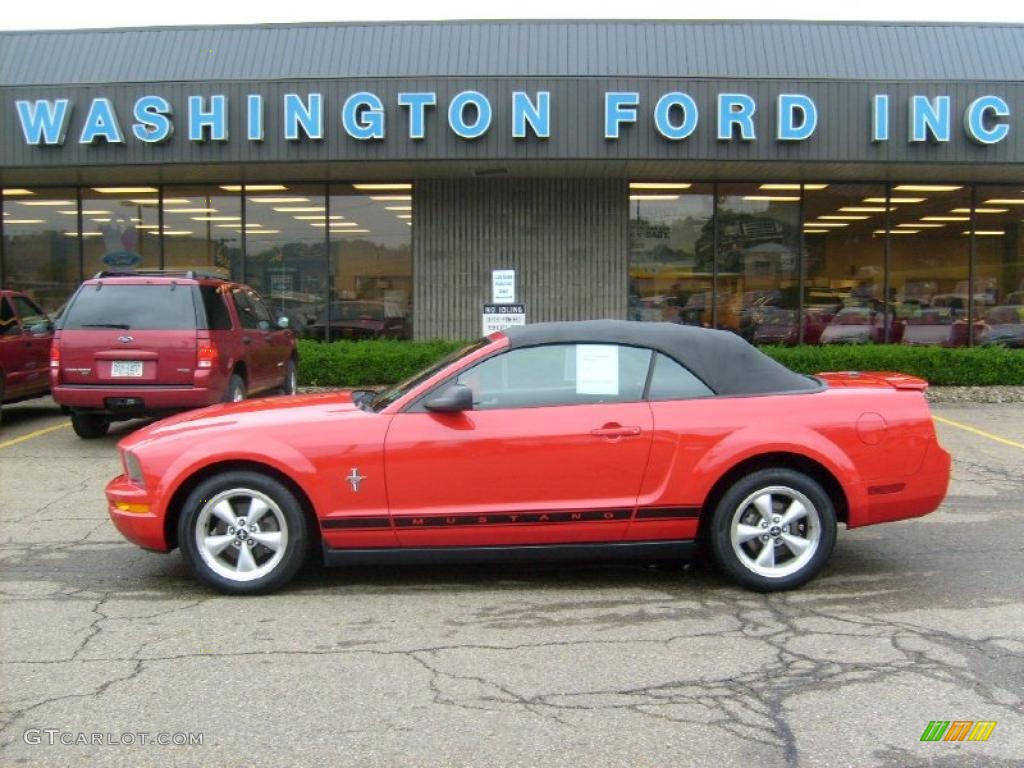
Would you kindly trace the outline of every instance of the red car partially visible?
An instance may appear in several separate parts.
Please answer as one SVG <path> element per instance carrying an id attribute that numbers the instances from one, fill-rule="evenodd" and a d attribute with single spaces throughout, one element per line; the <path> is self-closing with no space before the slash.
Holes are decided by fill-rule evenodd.
<path id="1" fill-rule="evenodd" d="M 3 289 L 0 293 L 0 405 L 46 395 L 50 392 L 49 367 L 50 349 L 53 337 L 53 325 L 46 313 L 29 297 L 22 293 Z"/>
<path id="2" fill-rule="evenodd" d="M 492 335 L 383 393 L 360 391 L 217 406 L 174 417 L 142 429 L 119 443 L 125 472 L 107 486 L 110 516 L 129 541 L 160 552 L 178 547 L 198 578 L 229 594 L 264 592 L 285 585 L 312 550 L 332 564 L 460 562 L 535 559 L 682 558 L 701 542 L 728 576 L 748 588 L 765 591 L 800 587 L 823 568 L 833 547 L 839 523 L 851 528 L 929 514 L 946 495 L 951 459 L 938 443 L 920 379 L 893 373 L 829 373 L 815 377 L 797 376 L 734 334 L 673 324 L 593 321 L 525 326 Z"/>

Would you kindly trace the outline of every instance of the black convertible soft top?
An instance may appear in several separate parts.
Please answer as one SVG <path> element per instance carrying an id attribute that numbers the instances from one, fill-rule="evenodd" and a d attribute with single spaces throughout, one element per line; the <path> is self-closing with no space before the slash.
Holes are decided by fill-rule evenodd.
<path id="1" fill-rule="evenodd" d="M 635 322 L 605 319 L 601 320 L 566 322 L 553 322 L 511 327 L 502 332 L 509 338 L 510 349 L 556 343 L 603 343 L 647 347 L 663 353 L 676 360 L 701 379 L 718 395 L 753 395 L 818 391 L 824 386 L 815 379 L 794 373 L 731 332 L 667 323 Z"/>

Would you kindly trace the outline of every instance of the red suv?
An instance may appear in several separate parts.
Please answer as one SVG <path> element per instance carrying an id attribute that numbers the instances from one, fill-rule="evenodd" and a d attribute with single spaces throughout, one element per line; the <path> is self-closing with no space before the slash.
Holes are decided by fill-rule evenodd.
<path id="1" fill-rule="evenodd" d="M 0 404 L 46 395 L 50 390 L 50 382 L 47 370 L 53 333 L 53 326 L 49 318 L 37 304 L 24 294 L 12 291 L 0 291 Z"/>
<path id="2" fill-rule="evenodd" d="M 297 352 L 294 332 L 288 330 L 287 318 L 275 319 L 261 298 L 247 286 L 192 272 L 101 273 L 81 285 L 64 310 L 52 347 L 50 364 L 53 395 L 56 402 L 70 410 L 73 429 L 82 439 L 104 436 L 112 421 L 163 414 L 246 398 L 247 394 L 276 390 L 293 395 L 297 385 Z"/>

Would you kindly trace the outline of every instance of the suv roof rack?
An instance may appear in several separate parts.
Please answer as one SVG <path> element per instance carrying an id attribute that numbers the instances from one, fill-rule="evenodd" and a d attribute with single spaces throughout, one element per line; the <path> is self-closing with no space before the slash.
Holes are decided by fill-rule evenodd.
<path id="1" fill-rule="evenodd" d="M 174 269 L 141 269 L 137 270 L 104 270 L 95 274 L 93 279 L 116 277 L 150 276 L 163 277 L 182 277 L 188 279 L 216 279 L 228 282 L 229 278 L 220 273 L 191 269 L 184 270 Z"/>

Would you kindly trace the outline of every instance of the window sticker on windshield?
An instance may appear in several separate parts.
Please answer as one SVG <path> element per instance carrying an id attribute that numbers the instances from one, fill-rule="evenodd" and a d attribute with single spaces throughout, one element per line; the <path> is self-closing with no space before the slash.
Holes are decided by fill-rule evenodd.
<path id="1" fill-rule="evenodd" d="M 614 345 L 581 344 L 576 346 L 576 393 L 588 395 L 619 395 L 619 360 L 618 347 Z"/>

